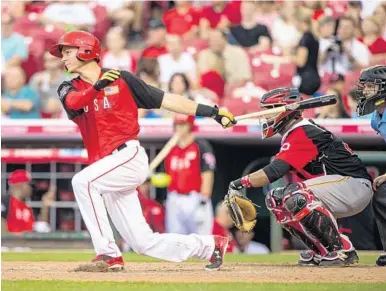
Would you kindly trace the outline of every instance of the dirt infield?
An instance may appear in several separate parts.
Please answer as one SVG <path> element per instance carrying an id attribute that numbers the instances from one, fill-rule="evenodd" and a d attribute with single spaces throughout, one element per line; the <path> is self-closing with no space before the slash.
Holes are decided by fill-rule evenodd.
<path id="1" fill-rule="evenodd" d="M 79 263 L 67 262 L 22 262 L 2 262 L 2 280 L 8 280 L 24 279 L 27 280 L 40 280 L 44 279 L 53 280 L 100 281 L 130 281 L 167 282 L 271 282 L 281 283 L 302 282 L 368 282 L 377 283 L 386 282 L 385 269 L 377 267 L 360 265 L 349 267 L 320 268 L 318 267 L 302 267 L 289 264 L 284 265 L 276 264 L 248 263 L 227 263 L 220 272 L 208 272 L 203 270 L 204 263 L 126 263 L 125 271 L 118 273 L 94 273 L 74 272 L 72 271 Z"/>

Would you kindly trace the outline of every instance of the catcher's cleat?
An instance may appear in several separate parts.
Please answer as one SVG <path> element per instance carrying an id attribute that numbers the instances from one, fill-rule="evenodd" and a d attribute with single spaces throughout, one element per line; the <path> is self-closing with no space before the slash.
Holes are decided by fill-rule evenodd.
<path id="1" fill-rule="evenodd" d="M 357 252 L 354 250 L 346 252 L 342 251 L 340 251 L 332 252 L 322 257 L 322 259 L 319 265 L 320 266 L 328 267 L 329 266 L 348 266 L 359 262 L 359 258 Z"/>
<path id="2" fill-rule="evenodd" d="M 75 271 L 80 272 L 118 272 L 123 270 L 124 268 L 124 262 L 122 257 L 113 257 L 106 255 L 98 255 L 88 263 L 80 265 L 80 266 L 75 269 Z"/>
<path id="3" fill-rule="evenodd" d="M 384 253 L 382 253 L 378 259 L 377 258 L 376 265 L 382 267 L 386 267 L 386 252 Z"/>
<path id="4" fill-rule="evenodd" d="M 205 266 L 205 270 L 210 271 L 216 271 L 220 269 L 223 264 L 224 260 L 224 258 L 228 244 L 229 241 L 228 238 L 216 235 L 214 237 L 215 244 L 215 248 L 213 253 L 210 259 L 210 264 L 209 264 Z"/>
<path id="5" fill-rule="evenodd" d="M 300 252 L 300 257 L 298 263 L 299 265 L 306 266 L 318 266 L 321 260 L 321 256 L 316 253 L 315 251 L 311 250 L 305 250 Z"/>

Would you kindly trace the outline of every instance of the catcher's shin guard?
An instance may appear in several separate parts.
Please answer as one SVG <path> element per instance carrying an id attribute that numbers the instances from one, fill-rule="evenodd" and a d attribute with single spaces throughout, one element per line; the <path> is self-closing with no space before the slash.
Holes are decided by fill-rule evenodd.
<path id="1" fill-rule="evenodd" d="M 266 200 L 267 206 L 275 215 L 281 225 L 287 229 L 291 229 L 290 233 L 294 234 L 300 239 L 312 250 L 323 256 L 335 251 L 342 250 L 349 251 L 354 249 L 348 238 L 340 235 L 335 219 L 329 210 L 323 206 L 321 202 L 317 200 L 311 190 L 301 183 L 290 184 L 284 188 L 273 190 L 269 193 Z"/>

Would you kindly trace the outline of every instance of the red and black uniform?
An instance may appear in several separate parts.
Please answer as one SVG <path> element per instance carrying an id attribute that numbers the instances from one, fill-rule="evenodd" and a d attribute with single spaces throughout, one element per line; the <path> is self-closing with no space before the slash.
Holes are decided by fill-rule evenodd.
<path id="1" fill-rule="evenodd" d="M 283 137 L 280 151 L 275 157 L 273 163 L 282 168 L 286 168 L 292 171 L 302 179 L 306 180 L 317 177 L 327 175 L 334 175 L 349 176 L 355 178 L 362 178 L 372 181 L 371 177 L 368 173 L 365 166 L 355 153 L 354 154 L 347 144 L 340 140 L 324 128 L 316 124 L 310 120 L 303 119 L 286 133 Z M 271 170 L 264 169 L 268 177 L 272 176 Z M 279 170 L 283 175 L 287 171 Z"/>
<path id="2" fill-rule="evenodd" d="M 159 203 L 155 201 L 144 196 L 143 194 L 139 193 L 138 196 L 142 209 L 144 218 L 145 217 L 146 221 L 150 227 L 154 232 L 163 233 L 165 232 L 165 212 L 163 206 Z"/>
<path id="3" fill-rule="evenodd" d="M 69 109 L 66 103 L 66 96 L 72 91 L 82 91 L 88 89 L 94 85 L 83 80 L 79 77 L 67 82 L 63 82 L 58 89 L 59 97 L 69 118 L 78 125 L 86 148 L 88 153 L 89 162 L 92 163 L 110 154 L 121 145 L 130 140 L 137 139 L 139 134 L 138 113 L 138 108 L 151 109 L 156 108 L 160 108 L 163 100 L 164 92 L 147 84 L 129 72 L 125 71 L 121 71 L 121 77 L 105 88 L 95 94 L 95 98 L 85 104 L 77 110 L 73 110 Z M 102 69 L 101 75 L 110 69 Z"/>
<path id="4" fill-rule="evenodd" d="M 33 231 L 33 226 L 35 221 L 32 210 L 25 202 L 18 199 L 13 196 L 6 196 L 1 203 L 1 212 L 2 218 L 6 220 L 8 231 L 13 233 L 28 232 Z"/>
<path id="5" fill-rule="evenodd" d="M 169 192 L 176 192 L 180 194 L 188 194 L 191 192 L 195 192 L 200 193 L 201 189 L 201 173 L 207 171 L 215 171 L 216 161 L 211 145 L 206 141 L 203 140 L 199 141 L 195 141 L 183 149 L 177 145 L 169 153 L 164 162 L 165 172 L 171 176 L 171 183 L 168 189 Z"/>

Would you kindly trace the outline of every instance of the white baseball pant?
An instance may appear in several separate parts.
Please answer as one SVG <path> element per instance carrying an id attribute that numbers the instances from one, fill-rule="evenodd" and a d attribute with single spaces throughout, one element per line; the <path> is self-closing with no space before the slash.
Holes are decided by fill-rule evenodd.
<path id="1" fill-rule="evenodd" d="M 201 193 L 193 193 L 186 195 L 173 192 L 168 192 L 165 208 L 166 210 L 166 232 L 171 233 L 188 234 L 195 233 L 203 235 L 207 235 L 212 234 L 214 217 L 213 213 L 213 209 L 211 201 L 207 201 L 205 205 L 201 205 L 202 197 Z"/>
<path id="2" fill-rule="evenodd" d="M 213 236 L 166 234 L 153 233 L 143 216 L 136 187 L 145 181 L 148 171 L 148 158 L 145 151 L 135 139 L 126 143 L 127 147 L 119 151 L 115 151 L 111 154 L 92 164 L 75 175 L 72 180 L 75 196 L 85 223 L 90 233 L 96 254 L 104 254 L 113 257 L 118 257 L 122 255 L 113 238 L 113 232 L 108 220 L 107 211 L 113 223 L 123 238 L 135 252 L 160 259 L 176 262 L 180 262 L 190 258 L 209 259 L 214 251 L 214 241 Z"/>

